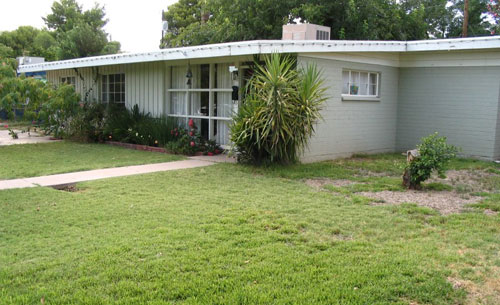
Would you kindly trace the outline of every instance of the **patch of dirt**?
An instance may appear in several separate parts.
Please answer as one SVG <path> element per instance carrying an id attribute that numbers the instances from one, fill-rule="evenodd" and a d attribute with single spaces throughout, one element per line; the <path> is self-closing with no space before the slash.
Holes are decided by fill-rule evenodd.
<path id="1" fill-rule="evenodd" d="M 357 174 L 354 176 L 359 177 L 381 177 L 394 176 L 389 173 L 385 172 L 375 172 L 364 169 L 359 169 Z"/>
<path id="2" fill-rule="evenodd" d="M 447 279 L 452 285 L 454 289 L 464 289 L 467 293 L 467 299 L 466 304 L 489 304 L 493 305 L 500 304 L 500 278 L 496 277 L 494 274 L 498 274 L 498 267 L 494 267 L 493 274 L 485 277 L 484 280 L 479 283 L 476 283 L 470 280 L 466 280 L 460 279 L 456 277 L 448 277 Z"/>
<path id="3" fill-rule="evenodd" d="M 497 211 L 494 211 L 490 209 L 485 209 L 484 212 L 484 214 L 491 216 L 495 216 L 499 214 L 498 213 Z"/>
<path id="4" fill-rule="evenodd" d="M 343 187 L 354 184 L 358 183 L 360 182 L 357 182 L 345 179 L 340 179 L 336 180 L 330 179 L 308 179 L 304 182 L 309 186 L 315 188 L 316 190 L 320 190 L 323 186 L 330 185 L 338 187 Z"/>
<path id="5" fill-rule="evenodd" d="M 51 187 L 57 190 L 69 192 L 78 192 L 82 190 L 79 188 L 74 184 L 64 184 L 66 185 L 61 185 L 53 186 Z"/>
<path id="6" fill-rule="evenodd" d="M 374 200 L 373 205 L 398 205 L 404 203 L 414 203 L 420 206 L 424 206 L 438 210 L 441 214 L 446 215 L 454 213 L 458 213 L 464 210 L 465 205 L 478 202 L 482 199 L 482 197 L 459 194 L 455 192 L 445 191 L 435 192 L 437 191 L 422 191 L 408 190 L 403 192 L 393 191 L 367 192 L 360 192 L 358 194 Z"/>
<path id="7" fill-rule="evenodd" d="M 460 189 L 464 192 L 481 192 L 492 191 L 491 186 L 486 183 L 490 177 L 498 176 L 498 174 L 489 172 L 482 170 L 448 170 L 446 173 L 446 178 L 442 179 L 434 175 L 426 182 L 430 183 L 435 182 L 447 184 Z"/>

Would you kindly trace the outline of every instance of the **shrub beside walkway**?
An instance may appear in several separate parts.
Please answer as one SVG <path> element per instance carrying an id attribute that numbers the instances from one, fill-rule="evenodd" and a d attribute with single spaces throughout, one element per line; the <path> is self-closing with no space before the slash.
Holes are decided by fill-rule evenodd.
<path id="1" fill-rule="evenodd" d="M 117 177 L 165 171 L 193 168 L 207 166 L 215 164 L 215 163 L 207 160 L 189 159 L 188 160 L 151 164 L 130 166 L 93 170 L 61 174 L 9 180 L 0 180 L 0 190 L 19 188 L 35 187 L 40 186 L 54 186 L 70 184 L 86 181 Z"/>

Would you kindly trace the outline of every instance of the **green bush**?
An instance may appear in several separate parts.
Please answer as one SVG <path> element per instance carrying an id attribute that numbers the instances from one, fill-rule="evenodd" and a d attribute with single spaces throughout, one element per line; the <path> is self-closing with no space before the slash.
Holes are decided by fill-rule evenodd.
<path id="1" fill-rule="evenodd" d="M 0 109 L 5 111 L 9 119 L 16 119 L 15 114 L 15 109 L 22 109 L 24 113 L 22 120 L 23 119 L 28 121 L 37 120 L 38 116 L 38 111 L 43 103 L 47 102 L 54 93 L 55 89 L 49 85 L 41 81 L 33 78 L 17 77 L 2 75 L 0 71 Z"/>
<path id="2" fill-rule="evenodd" d="M 421 139 L 421 143 L 417 147 L 419 154 L 420 155 L 407 164 L 403 178 L 403 184 L 407 187 L 413 189 L 421 189 L 421 183 L 429 178 L 434 170 L 441 176 L 444 176 L 445 169 L 448 162 L 455 157 L 458 150 L 455 146 L 447 144 L 446 137 L 439 137 L 437 132 Z"/>
<path id="3" fill-rule="evenodd" d="M 195 133 L 195 131 L 189 131 L 185 129 L 181 128 L 176 128 L 173 130 L 174 140 L 169 142 L 165 145 L 165 149 L 171 153 L 189 155 L 193 155 L 197 152 L 200 151 L 200 147 L 202 147 L 202 139 L 199 133 Z"/>
<path id="4" fill-rule="evenodd" d="M 211 140 L 206 140 L 201 137 L 193 120 L 190 118 L 188 125 L 190 129 L 178 128 L 174 128 L 171 133 L 174 139 L 165 145 L 165 149 L 170 152 L 178 154 L 193 155 L 199 152 L 208 155 L 213 155 L 221 153 L 222 149 L 217 145 L 215 141 Z"/>
<path id="5" fill-rule="evenodd" d="M 265 65 L 256 64 L 255 72 L 246 89 L 247 95 L 239 112 L 234 118 L 234 123 L 231 128 L 231 139 L 238 153 L 238 159 L 243 162 L 262 163 L 294 163 L 306 146 L 308 140 L 313 133 L 316 122 L 321 118 L 320 113 L 321 104 L 326 100 L 324 86 L 318 70 L 315 66 L 308 66 L 304 69 L 297 69 L 294 57 L 273 54 L 265 58 Z"/>
<path id="6" fill-rule="evenodd" d="M 80 104 L 80 108 L 73 116 L 69 123 L 69 128 L 65 136 L 73 140 L 88 142 L 101 142 L 106 140 L 104 133 L 104 131 L 106 120 L 108 104 L 96 102 L 86 102 Z"/>
<path id="7" fill-rule="evenodd" d="M 49 93 L 45 102 L 41 104 L 41 109 L 39 114 L 43 121 L 43 127 L 47 133 L 53 134 L 56 137 L 67 137 L 70 133 L 70 124 L 72 119 L 81 111 L 80 100 L 80 96 L 75 91 L 73 86 L 69 85 L 61 85 L 56 89 Z"/>
<path id="8" fill-rule="evenodd" d="M 163 146 L 168 142 L 175 139 L 171 132 L 177 125 L 175 118 L 168 118 L 163 116 L 159 118 L 153 118 L 150 114 L 140 111 L 138 105 L 134 105 L 131 111 L 121 107 L 113 106 L 109 108 L 109 113 L 106 121 L 105 132 L 106 136 L 110 140 L 125 142 L 135 144 L 154 146 Z"/>

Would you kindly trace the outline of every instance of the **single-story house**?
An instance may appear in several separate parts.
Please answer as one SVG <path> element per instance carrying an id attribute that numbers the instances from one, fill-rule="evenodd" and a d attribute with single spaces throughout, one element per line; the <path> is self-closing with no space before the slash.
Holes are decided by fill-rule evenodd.
<path id="1" fill-rule="evenodd" d="M 321 68 L 327 89 L 328 99 L 322 111 L 323 119 L 319 124 L 302 159 L 307 162 L 346 156 L 356 153 L 373 153 L 403 151 L 414 147 L 422 137 L 437 131 L 448 138 L 449 142 L 460 147 L 463 155 L 490 160 L 500 160 L 500 36 L 473 38 L 415 41 L 259 40 L 167 49 L 143 53 L 128 53 L 19 66 L 20 73 L 46 71 L 47 80 L 56 84 L 64 82 L 73 84 L 84 100 L 121 103 L 130 108 L 136 104 L 144 111 L 156 116 L 165 115 L 178 118 L 182 123 L 193 117 L 200 127 L 202 135 L 224 145 L 229 145 L 229 128 L 231 117 L 242 101 L 236 89 L 244 86 L 255 57 L 274 52 L 295 54 L 299 65 L 314 64 Z"/>

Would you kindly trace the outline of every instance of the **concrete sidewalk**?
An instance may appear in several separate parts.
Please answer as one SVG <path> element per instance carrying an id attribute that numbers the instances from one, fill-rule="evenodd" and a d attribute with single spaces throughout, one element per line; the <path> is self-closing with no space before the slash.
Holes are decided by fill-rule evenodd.
<path id="1" fill-rule="evenodd" d="M 31 136 L 29 136 L 27 132 L 23 133 L 20 130 L 14 129 L 18 134 L 19 139 L 13 139 L 9 134 L 9 130 L 0 130 L 0 146 L 3 146 L 19 144 L 24 144 L 45 143 L 56 142 L 61 140 L 51 140 L 51 136 L 43 136 L 35 132 L 31 132 Z"/>
<path id="2" fill-rule="evenodd" d="M 53 175 L 7 180 L 0 180 L 0 190 L 41 186 L 54 186 L 70 184 L 86 181 L 117 177 L 173 170 L 185 169 L 208 166 L 215 164 L 214 162 L 191 159 L 186 160 L 161 163 L 110 168 Z"/>

